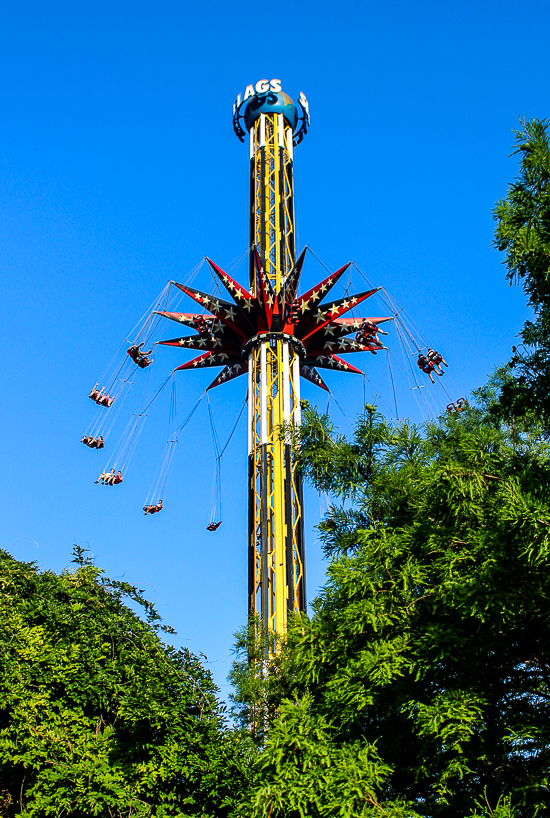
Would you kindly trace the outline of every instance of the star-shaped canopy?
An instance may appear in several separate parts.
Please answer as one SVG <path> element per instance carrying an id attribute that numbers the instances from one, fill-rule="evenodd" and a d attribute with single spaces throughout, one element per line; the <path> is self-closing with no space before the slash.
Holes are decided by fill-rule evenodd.
<path id="1" fill-rule="evenodd" d="M 378 327 L 392 317 L 351 318 L 342 316 L 381 289 L 376 288 L 326 303 L 321 303 L 352 263 L 346 264 L 300 297 L 296 296 L 305 256 L 304 250 L 276 293 L 264 271 L 259 252 L 253 248 L 256 282 L 255 294 L 243 288 L 211 260 L 207 259 L 211 269 L 224 286 L 232 298 L 230 302 L 178 283 L 172 282 L 210 314 L 201 314 L 157 311 L 160 315 L 195 329 L 197 334 L 161 341 L 159 344 L 199 350 L 203 353 L 177 368 L 178 370 L 218 366 L 224 366 L 223 370 L 209 386 L 210 389 L 245 373 L 247 369 L 245 349 L 249 341 L 266 333 L 282 333 L 295 339 L 301 344 L 302 356 L 300 372 L 304 378 L 329 391 L 316 368 L 332 369 L 363 374 L 360 370 L 336 355 L 366 351 L 373 353 L 384 348 L 378 337 L 378 333 L 387 334 Z M 354 333 L 356 338 L 345 338 Z"/>

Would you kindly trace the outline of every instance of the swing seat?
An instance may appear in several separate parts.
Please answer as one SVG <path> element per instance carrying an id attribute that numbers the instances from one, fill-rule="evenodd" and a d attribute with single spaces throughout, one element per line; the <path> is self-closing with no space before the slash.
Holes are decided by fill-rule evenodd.
<path id="1" fill-rule="evenodd" d="M 222 523 L 221 519 L 220 521 L 216 522 L 213 522 L 207 525 L 207 527 L 206 527 L 208 531 L 216 531 Z"/>
<path id="2" fill-rule="evenodd" d="M 143 506 L 144 515 L 150 514 L 154 514 L 160 512 L 163 508 L 163 504 L 161 499 L 156 503 Z"/>

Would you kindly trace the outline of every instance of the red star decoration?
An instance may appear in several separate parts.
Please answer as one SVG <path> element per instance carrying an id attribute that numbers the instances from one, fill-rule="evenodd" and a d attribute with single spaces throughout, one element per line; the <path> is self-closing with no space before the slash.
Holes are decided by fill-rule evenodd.
<path id="1" fill-rule="evenodd" d="M 185 285 L 173 283 L 205 309 L 209 314 L 180 313 L 159 311 L 160 315 L 196 329 L 198 334 L 161 341 L 160 344 L 202 350 L 202 354 L 176 369 L 190 369 L 225 365 L 224 369 L 208 387 L 212 388 L 242 375 L 248 371 L 245 348 L 251 339 L 270 332 L 281 333 L 299 342 L 302 358 L 300 372 L 302 377 L 329 391 L 315 367 L 364 374 L 334 353 L 348 354 L 354 352 L 368 351 L 374 354 L 384 346 L 373 335 L 362 340 L 347 340 L 344 336 L 358 333 L 364 321 L 376 326 L 392 319 L 388 317 L 344 318 L 345 314 L 377 292 L 379 287 L 324 304 L 323 300 L 349 266 L 351 261 L 297 299 L 296 295 L 305 255 L 304 250 L 276 294 L 265 272 L 258 251 L 253 248 L 257 288 L 255 294 L 243 288 L 211 260 L 207 259 L 212 270 L 231 296 L 231 303 Z"/>

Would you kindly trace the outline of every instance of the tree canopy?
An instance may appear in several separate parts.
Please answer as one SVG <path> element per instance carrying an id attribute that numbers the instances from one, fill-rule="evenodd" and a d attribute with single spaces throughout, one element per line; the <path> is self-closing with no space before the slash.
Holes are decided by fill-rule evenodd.
<path id="1" fill-rule="evenodd" d="M 18 562 L 5 552 L 0 552 L 0 814 L 27 816 L 172 816 L 226 816 L 231 814 L 249 774 L 249 750 L 240 735 L 227 730 L 211 675 L 188 649 L 176 650 L 161 642 L 158 614 L 138 589 L 127 583 L 108 580 L 77 546 L 75 570 L 40 572 L 34 564 Z M 124 601 L 143 611 L 142 619 Z"/>
<path id="2" fill-rule="evenodd" d="M 512 349 L 513 355 L 509 364 L 516 377 L 504 383 L 498 408 L 507 418 L 530 409 L 536 411 L 548 426 L 550 419 L 550 164 L 549 120 L 522 120 L 522 129 L 516 132 L 516 146 L 514 152 L 520 156 L 519 176 L 510 184 L 507 196 L 498 202 L 494 210 L 496 224 L 494 246 L 505 255 L 504 263 L 507 270 L 507 278 L 510 283 L 520 283 L 533 310 L 533 319 L 526 321 L 520 333 L 520 344 Z"/>
<path id="3" fill-rule="evenodd" d="M 472 814 L 534 816 L 550 804 L 550 605 L 550 462 L 547 442 L 537 422 L 516 422 L 513 427 L 491 418 L 493 385 L 478 393 L 478 405 L 420 429 L 405 422 L 392 427 L 372 410 L 359 419 L 351 441 L 335 433 L 328 418 L 307 407 L 299 444 L 303 467 L 313 484 L 340 499 L 319 527 L 328 559 L 328 583 L 313 604 L 313 616 L 300 618 L 290 630 L 275 668 L 279 683 L 278 708 L 261 761 L 263 772 L 256 804 L 270 802 L 272 816 L 413 815 L 463 818 Z"/>

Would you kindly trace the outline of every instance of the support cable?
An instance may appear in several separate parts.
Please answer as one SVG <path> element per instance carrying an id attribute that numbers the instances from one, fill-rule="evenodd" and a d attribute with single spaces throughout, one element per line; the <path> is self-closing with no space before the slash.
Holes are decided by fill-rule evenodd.
<path id="1" fill-rule="evenodd" d="M 227 272 L 233 277 L 244 261 L 249 257 L 252 250 L 252 246 L 250 246 L 235 259 L 228 264 L 226 268 Z"/>
<path id="2" fill-rule="evenodd" d="M 213 531 L 217 529 L 221 523 L 223 518 L 222 508 L 223 494 L 222 469 L 222 458 L 236 430 L 248 401 L 248 395 L 246 395 L 241 405 L 237 418 L 223 447 L 220 448 L 219 439 L 215 425 L 209 394 L 207 398 L 209 416 L 215 457 L 215 469 L 212 487 L 209 520 L 207 529 Z"/>
<path id="3" fill-rule="evenodd" d="M 115 407 L 112 411 L 106 412 L 106 407 L 101 407 L 88 428 L 85 435 L 96 439 L 101 435 L 105 440 L 115 424 L 123 404 L 127 397 L 135 381 L 135 377 L 139 370 L 128 355 L 125 347 L 127 343 L 135 344 L 139 342 L 156 344 L 153 339 L 162 317 L 154 314 L 154 311 L 161 308 L 166 311 L 174 300 L 173 290 L 176 289 L 176 298 L 180 297 L 181 293 L 169 282 L 146 311 L 120 346 L 98 382 L 104 388 L 107 395 L 111 397 Z M 203 262 L 191 274 L 196 275 Z"/>
<path id="4" fill-rule="evenodd" d="M 397 336 L 402 350 L 404 362 L 404 368 L 402 369 L 400 363 L 395 359 L 398 366 L 404 375 L 412 392 L 423 420 L 427 419 L 423 408 L 421 402 L 423 402 L 428 417 L 434 417 L 434 412 L 430 407 L 422 390 L 426 388 L 426 384 L 420 384 L 417 377 L 418 373 L 407 353 L 408 342 L 403 333 L 399 322 L 395 322 Z"/>
<path id="5" fill-rule="evenodd" d="M 338 407 L 343 415 L 349 423 L 352 428 L 353 428 L 353 423 L 348 416 L 337 399 L 335 395 L 331 391 L 331 395 L 335 402 Z"/>
<path id="6" fill-rule="evenodd" d="M 158 387 L 151 399 L 149 397 L 150 376 L 142 385 L 140 404 L 144 407 L 135 411 L 129 421 L 103 472 L 113 471 L 121 473 L 122 478 L 126 477 L 126 472 L 144 427 L 148 409 L 164 388 L 172 375 L 169 375 L 167 379 Z"/>
<path id="7" fill-rule="evenodd" d="M 163 501 L 167 480 L 169 475 L 175 452 L 176 446 L 179 441 L 179 436 L 191 419 L 207 393 L 205 390 L 182 422 L 177 428 L 173 428 L 165 446 L 160 463 L 145 502 L 144 506 L 144 510 L 149 507 L 156 506 Z M 176 392 L 174 377 L 170 411 L 173 426 L 175 426 Z"/>
<path id="8" fill-rule="evenodd" d="M 243 401 L 237 418 L 230 434 L 223 448 L 221 449 L 219 457 L 222 457 L 233 436 L 235 432 L 241 417 L 246 406 L 248 401 L 248 394 Z"/>
<path id="9" fill-rule="evenodd" d="M 391 386 L 394 400 L 396 420 L 399 420 L 399 416 L 397 402 L 394 378 L 392 369 L 389 349 L 386 348 L 388 368 Z"/>
<path id="10" fill-rule="evenodd" d="M 222 464 L 219 441 L 214 421 L 209 393 L 207 396 L 207 402 L 215 459 L 215 466 L 211 497 L 209 519 L 207 526 L 207 530 L 213 531 L 217 529 L 222 522 Z"/>
<path id="11" fill-rule="evenodd" d="M 428 341 L 424 334 L 412 318 L 400 304 L 390 295 L 386 289 L 382 287 L 376 295 L 390 310 L 394 314 L 394 318 L 398 315 L 402 316 L 403 324 L 413 343 L 417 346 L 419 351 L 423 348 L 428 346 Z M 370 289 L 376 286 L 361 268 L 355 262 L 351 262 L 354 267 Z M 421 345 L 417 343 L 417 338 L 423 341 Z M 407 320 L 404 320 L 405 316 Z"/>

